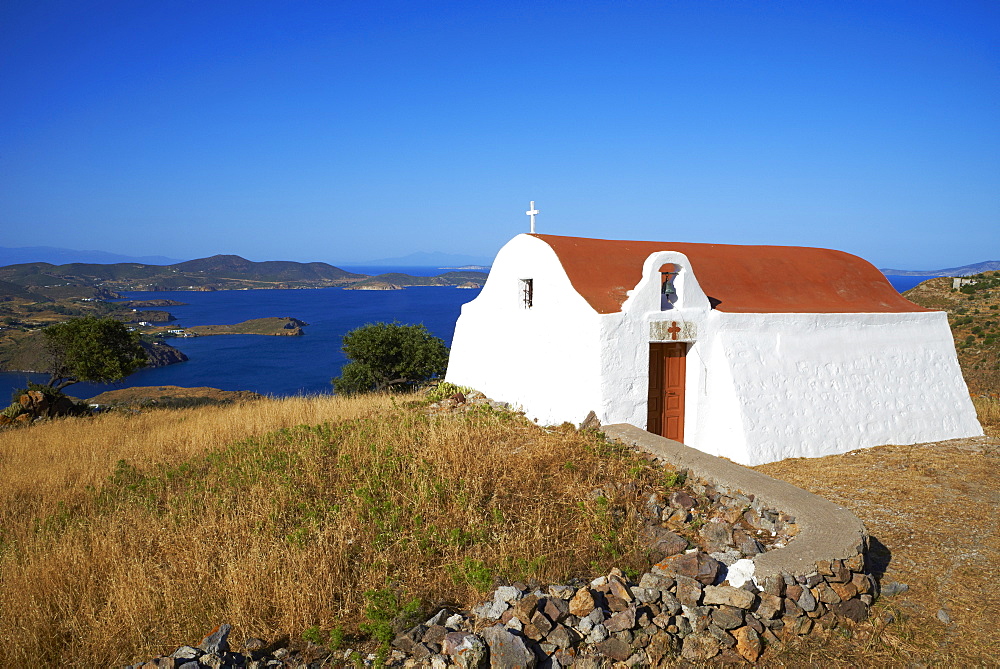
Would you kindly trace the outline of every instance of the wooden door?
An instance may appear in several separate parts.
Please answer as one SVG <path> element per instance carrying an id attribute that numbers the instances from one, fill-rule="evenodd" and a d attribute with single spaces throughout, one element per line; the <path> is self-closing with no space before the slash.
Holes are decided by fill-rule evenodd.
<path id="1" fill-rule="evenodd" d="M 683 441 L 685 373 L 686 369 L 686 343 L 651 343 L 649 354 L 649 381 L 647 431 L 678 441 Z"/>

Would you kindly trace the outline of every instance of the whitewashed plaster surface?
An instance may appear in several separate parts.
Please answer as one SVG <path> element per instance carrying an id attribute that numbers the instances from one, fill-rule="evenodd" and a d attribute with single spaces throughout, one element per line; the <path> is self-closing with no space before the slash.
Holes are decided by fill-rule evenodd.
<path id="1" fill-rule="evenodd" d="M 589 411 L 600 406 L 600 379 L 599 316 L 574 289 L 555 254 L 549 245 L 529 235 L 519 235 L 501 249 L 480 295 L 474 300 L 464 305 L 456 326 L 446 379 L 450 382 L 474 388 L 495 399 L 524 409 L 527 416 L 545 424 L 583 421 Z M 529 309 L 522 304 L 521 283 L 523 279 L 533 279 L 533 306 Z"/>
<path id="2" fill-rule="evenodd" d="M 464 306 L 456 328 L 447 379 L 524 409 L 528 416 L 544 423 L 579 422 L 593 409 L 604 424 L 624 422 L 645 428 L 648 381 L 648 354 L 650 341 L 671 341 L 667 326 L 678 324 L 677 341 L 687 342 L 684 443 L 747 465 L 800 456 L 814 457 L 882 444 L 906 444 L 983 434 L 961 374 L 944 312 L 856 314 L 735 314 L 712 310 L 684 254 L 669 251 L 651 254 L 644 263 L 643 276 L 618 313 L 600 315 L 574 290 L 551 246 L 536 238 L 522 234 L 502 248 L 480 297 Z M 674 282 L 678 295 L 671 305 L 661 301 L 659 267 L 671 262 L 680 270 Z M 520 295 L 520 279 L 534 279 L 534 305 L 526 309 Z"/>

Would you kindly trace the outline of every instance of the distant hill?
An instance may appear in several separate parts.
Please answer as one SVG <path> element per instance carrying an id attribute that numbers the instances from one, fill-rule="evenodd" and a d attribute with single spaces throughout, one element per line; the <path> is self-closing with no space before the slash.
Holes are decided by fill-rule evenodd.
<path id="1" fill-rule="evenodd" d="M 116 263 L 112 264 L 74 263 L 59 265 L 37 262 L 11 265 L 0 267 L 0 287 L 9 284 L 47 298 L 92 297 L 97 292 L 106 294 L 117 291 L 163 290 L 212 290 L 258 288 L 293 288 L 343 286 L 367 278 L 366 275 L 352 273 L 325 263 L 302 263 L 286 261 L 253 262 L 236 255 L 219 255 L 163 266 L 138 263 Z"/>
<path id="2" fill-rule="evenodd" d="M 1000 270 L 1000 261 L 986 261 L 978 263 L 959 267 L 928 271 L 901 270 L 893 269 L 879 269 L 884 275 L 905 276 L 947 276 L 954 277 L 969 276 L 988 271 L 995 271 Z"/>
<path id="3" fill-rule="evenodd" d="M 147 256 L 128 256 L 103 251 L 89 250 L 84 251 L 44 246 L 33 247 L 0 247 L 0 266 L 15 264 L 32 263 L 49 263 L 57 265 L 71 263 L 98 263 L 102 264 L 125 263 L 138 263 L 156 265 L 168 265 L 183 262 L 180 260 L 157 255 Z"/>

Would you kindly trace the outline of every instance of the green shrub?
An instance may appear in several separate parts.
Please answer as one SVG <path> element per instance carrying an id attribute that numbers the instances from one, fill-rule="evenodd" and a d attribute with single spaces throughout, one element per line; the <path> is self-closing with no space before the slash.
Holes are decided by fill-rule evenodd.
<path id="1" fill-rule="evenodd" d="M 349 360 L 341 369 L 341 375 L 331 380 L 337 395 L 377 392 L 395 392 L 412 390 L 435 378 L 443 376 L 447 368 L 449 351 L 443 340 L 434 336 L 422 325 L 409 325 L 379 322 L 362 326 L 349 332 L 343 337 L 342 350 Z"/>
<path id="2" fill-rule="evenodd" d="M 473 389 L 468 387 L 456 385 L 446 381 L 442 381 L 433 389 L 427 395 L 427 399 L 432 402 L 437 402 L 450 397 L 458 393 L 467 394 L 471 393 Z"/>
<path id="3" fill-rule="evenodd" d="M 19 402 L 14 402 L 0 413 L 7 418 L 12 419 L 19 415 L 23 412 L 23 407 Z"/>

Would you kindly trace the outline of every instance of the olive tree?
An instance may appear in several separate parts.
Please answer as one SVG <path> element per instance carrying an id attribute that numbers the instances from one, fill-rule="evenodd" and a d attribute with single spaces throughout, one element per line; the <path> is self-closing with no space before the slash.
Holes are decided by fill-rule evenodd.
<path id="1" fill-rule="evenodd" d="M 147 363 L 147 356 L 140 343 L 138 334 L 130 331 L 123 323 L 112 318 L 100 318 L 88 316 L 49 326 L 42 331 L 47 359 L 47 371 L 50 375 L 48 386 L 60 391 L 67 386 L 82 381 L 103 383 L 121 380 Z"/>
<path id="2" fill-rule="evenodd" d="M 409 325 L 379 322 L 362 326 L 347 333 L 342 340 L 342 350 L 350 361 L 341 368 L 341 376 L 331 379 L 335 390 L 339 394 L 410 390 L 446 372 L 449 351 L 443 340 L 434 336 L 422 325 Z"/>

